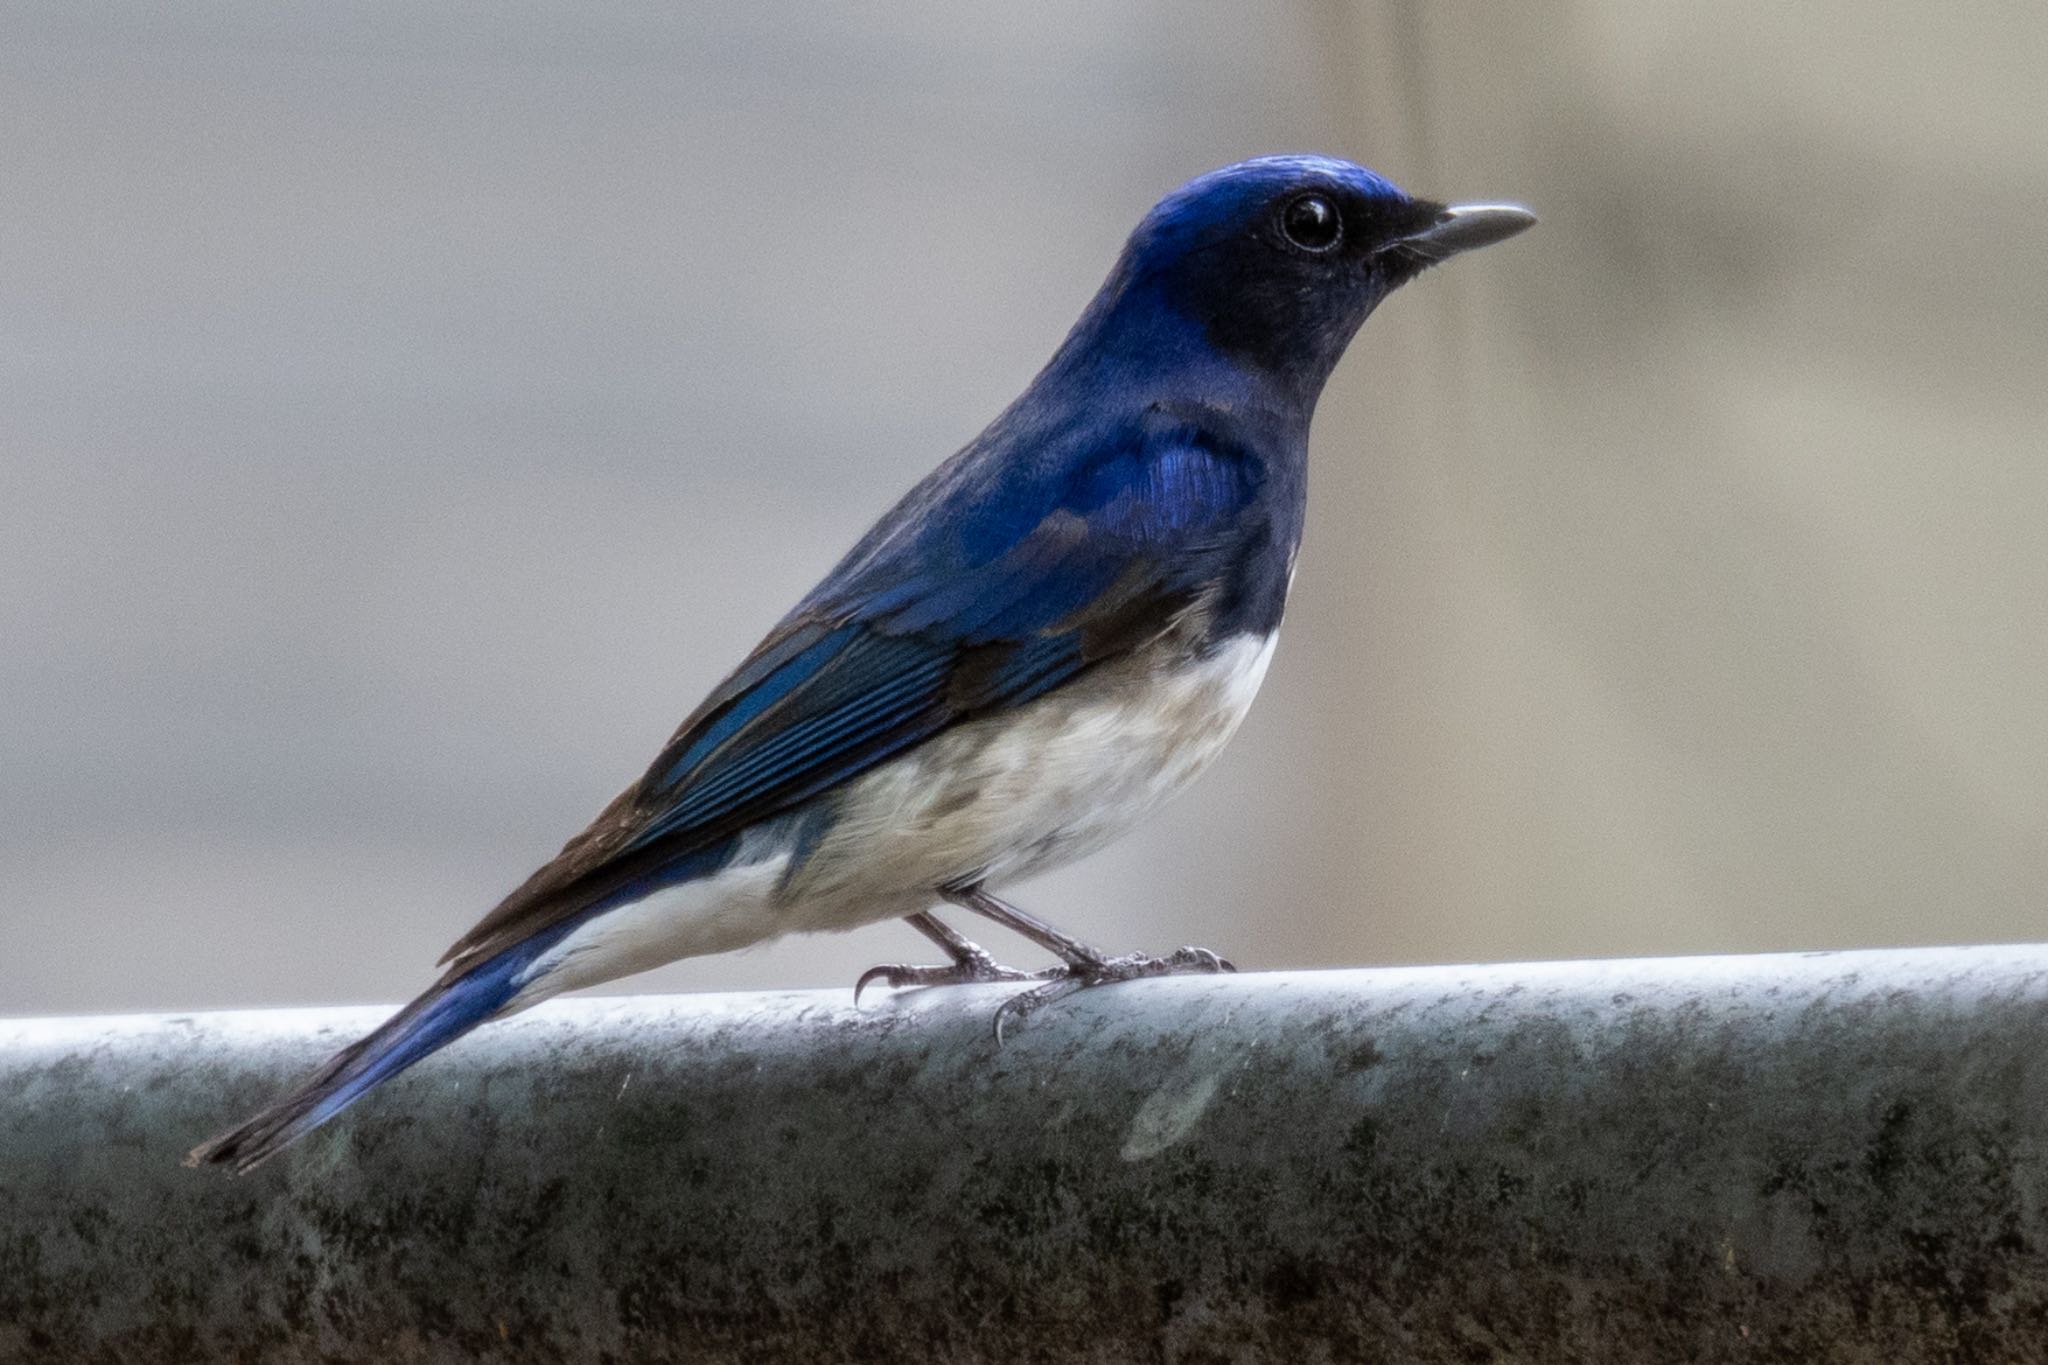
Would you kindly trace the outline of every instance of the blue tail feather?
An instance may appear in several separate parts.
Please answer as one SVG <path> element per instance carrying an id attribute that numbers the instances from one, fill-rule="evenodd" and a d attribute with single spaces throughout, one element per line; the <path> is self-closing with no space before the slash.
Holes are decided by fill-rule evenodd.
<path id="1" fill-rule="evenodd" d="M 327 1122 L 374 1088 L 504 1010 L 525 983 L 525 971 L 574 926 L 571 920 L 432 987 L 374 1031 L 337 1054 L 296 1090 L 242 1125 L 195 1148 L 186 1158 L 186 1165 L 224 1164 L 244 1173 Z"/>
<path id="2" fill-rule="evenodd" d="M 610 910 L 638 901 L 660 888 L 713 872 L 732 858 L 738 839 L 730 838 L 636 879 L 475 965 L 452 972 L 372 1032 L 335 1055 L 301 1086 L 240 1126 L 191 1150 L 186 1165 L 222 1164 L 244 1173 L 339 1115 L 369 1091 L 504 1011 L 530 983 L 529 972 L 540 959 L 578 928 Z"/>

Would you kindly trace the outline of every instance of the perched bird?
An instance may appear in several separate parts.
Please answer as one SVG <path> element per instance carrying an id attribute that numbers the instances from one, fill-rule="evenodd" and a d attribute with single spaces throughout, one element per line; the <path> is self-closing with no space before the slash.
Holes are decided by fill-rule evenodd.
<path id="1" fill-rule="evenodd" d="M 1196 179 L 1162 200 L 1137 226 L 1105 283 L 1042 372 L 986 430 L 902 497 L 682 725 L 643 776 L 450 949 L 438 982 L 268 1110 L 194 1150 L 187 1161 L 251 1168 L 331 1119 L 374 1087 L 477 1026 L 567 990 L 781 935 L 903 918 L 944 950 L 945 965 L 876 967 L 861 979 L 903 986 L 1034 978 L 1000 965 L 932 912 L 942 902 L 996 921 L 1043 946 L 1062 962 L 1000 1008 L 996 1029 L 1070 990 L 1168 972 L 1230 969 L 1206 949 L 1110 958 L 997 897 L 991 889 L 1099 849 L 1199 774 L 1246 714 L 1273 650 L 1303 529 L 1309 423 L 1322 386 L 1356 330 L 1387 293 L 1442 259 L 1513 236 L 1535 221 L 1522 207 L 1430 203 L 1353 163 L 1308 155 L 1244 161 Z"/>

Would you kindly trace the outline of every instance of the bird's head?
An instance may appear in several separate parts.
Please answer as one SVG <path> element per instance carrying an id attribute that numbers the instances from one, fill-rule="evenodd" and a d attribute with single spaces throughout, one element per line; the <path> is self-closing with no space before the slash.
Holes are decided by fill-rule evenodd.
<path id="1" fill-rule="evenodd" d="M 1312 401 L 1358 327 L 1388 293 L 1426 268 L 1457 253 L 1503 240 L 1534 224 L 1534 215 L 1513 205 L 1446 205 L 1414 197 L 1363 166 L 1326 157 L 1292 154 L 1247 160 L 1197 178 L 1163 199 L 1138 226 L 1091 313 L 1098 344 L 1113 332 L 1128 364 L 1148 345 L 1167 354 L 1204 351 L 1269 377 Z"/>

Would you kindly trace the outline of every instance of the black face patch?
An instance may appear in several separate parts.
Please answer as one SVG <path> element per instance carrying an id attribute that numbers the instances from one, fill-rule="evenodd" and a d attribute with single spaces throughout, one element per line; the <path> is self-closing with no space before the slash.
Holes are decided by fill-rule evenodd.
<path id="1" fill-rule="evenodd" d="M 1212 223 L 1161 276 L 1159 284 L 1180 311 L 1201 326 L 1208 341 L 1221 350 L 1304 387 L 1319 386 L 1376 303 L 1420 268 L 1383 248 L 1432 221 L 1440 206 L 1424 201 L 1363 195 L 1339 185 L 1311 183 L 1284 186 L 1242 209 L 1235 219 Z"/>

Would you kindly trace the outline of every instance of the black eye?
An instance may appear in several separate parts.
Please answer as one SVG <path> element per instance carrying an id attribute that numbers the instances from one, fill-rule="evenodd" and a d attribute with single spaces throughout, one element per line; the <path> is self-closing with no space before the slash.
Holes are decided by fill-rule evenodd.
<path id="1" fill-rule="evenodd" d="M 1337 210 L 1330 200 L 1319 194 L 1305 194 L 1290 201 L 1281 212 L 1280 223 L 1283 233 L 1296 246 L 1312 252 L 1328 251 L 1338 243 L 1342 235 L 1342 222 Z"/>

